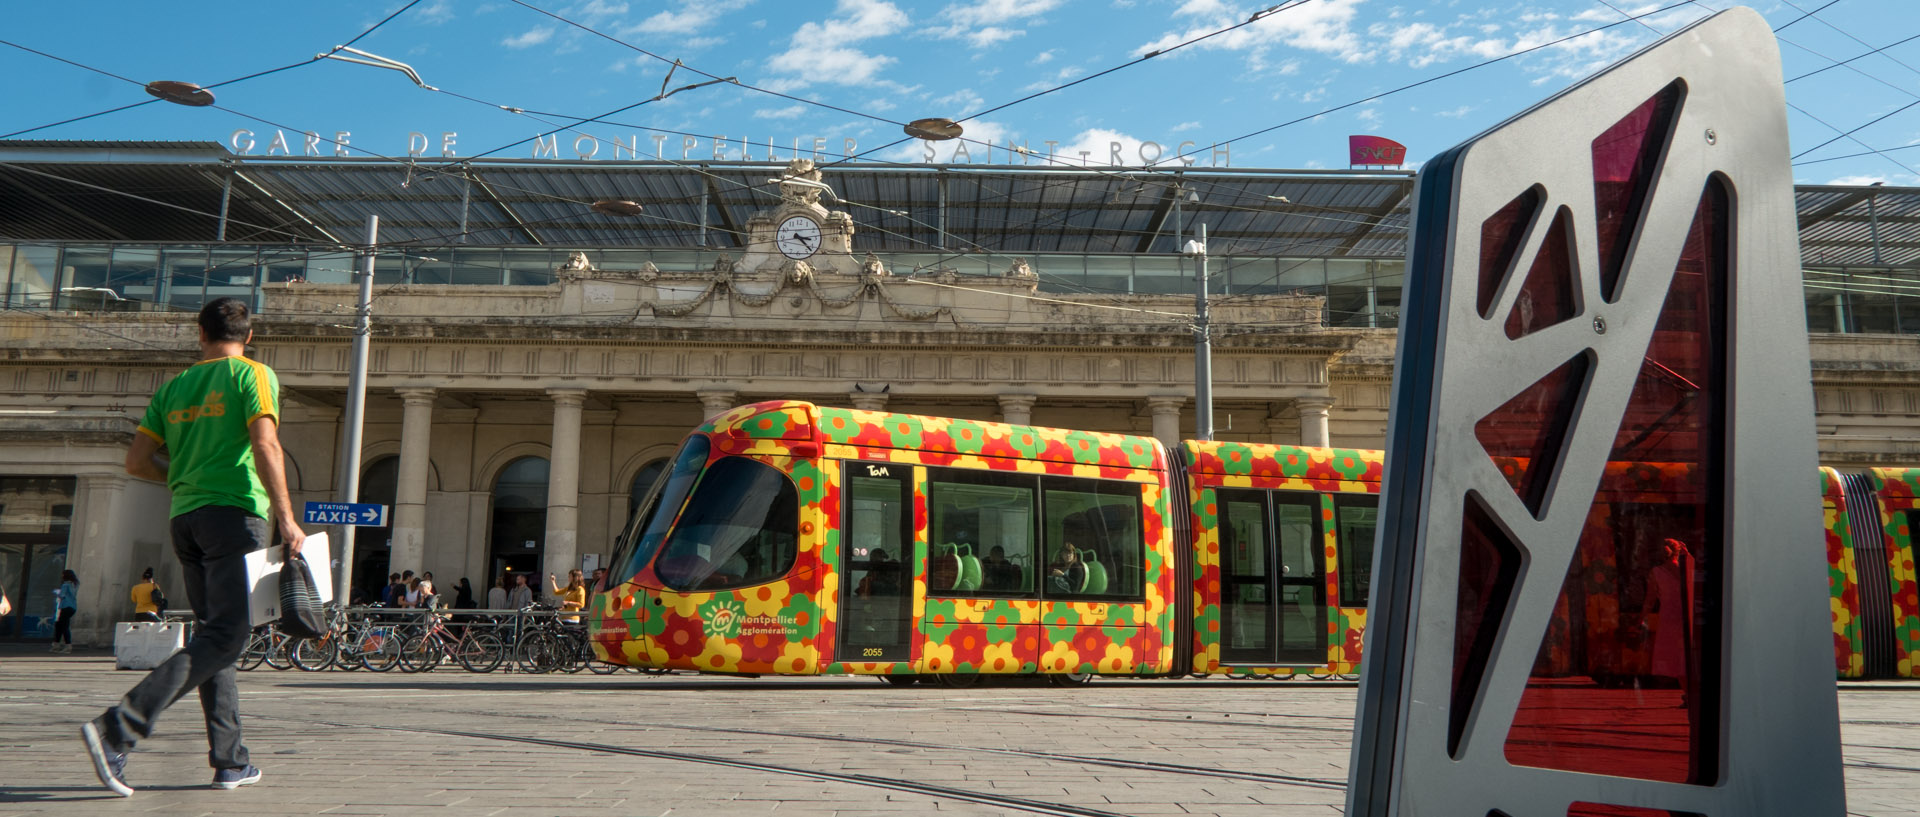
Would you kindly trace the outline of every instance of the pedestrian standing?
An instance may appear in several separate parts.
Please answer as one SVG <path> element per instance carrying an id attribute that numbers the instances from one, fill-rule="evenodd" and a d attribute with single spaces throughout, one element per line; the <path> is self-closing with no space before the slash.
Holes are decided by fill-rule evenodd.
<path id="1" fill-rule="evenodd" d="M 56 619 L 50 652 L 70 654 L 72 650 L 71 625 L 72 620 L 77 613 L 77 575 L 71 570 L 63 570 L 61 584 L 54 590 L 56 605 Z"/>
<path id="2" fill-rule="evenodd" d="M 492 610 L 508 609 L 508 592 L 506 588 L 506 580 L 504 576 L 496 579 L 493 587 L 488 591 L 486 608 Z"/>
<path id="3" fill-rule="evenodd" d="M 300 553 L 305 537 L 288 498 L 283 455 L 278 436 L 280 414 L 278 378 L 270 368 L 243 356 L 252 337 L 250 312 L 241 300 L 224 296 L 208 303 L 198 314 L 201 361 L 162 385 L 151 401 L 126 456 L 126 471 L 136 477 L 165 482 L 171 492 L 171 535 L 191 607 L 199 623 L 186 647 L 155 668 L 113 707 L 80 729 L 100 782 L 121 797 L 134 794 L 126 778 L 127 755 L 137 741 L 150 736 L 161 713 L 191 690 L 199 691 L 208 738 L 214 788 L 230 790 L 262 778 L 243 743 L 236 682 L 236 662 L 244 650 L 251 628 L 246 554 L 266 548 L 276 530 L 290 557 Z"/>
<path id="4" fill-rule="evenodd" d="M 548 574 L 550 588 L 553 596 L 559 601 L 559 611 L 576 613 L 584 609 L 587 598 L 587 591 L 582 572 L 578 569 L 574 569 L 569 572 L 569 584 L 563 588 L 558 585 L 556 577 L 552 573 Z M 578 615 L 564 616 L 560 619 L 569 624 L 577 624 L 581 621 Z"/>
<path id="5" fill-rule="evenodd" d="M 135 607 L 135 620 L 143 622 L 160 622 L 163 609 L 157 601 L 161 598 L 160 587 L 154 579 L 154 569 L 148 566 L 143 572 L 142 581 L 130 590 L 130 598 Z"/>
<path id="6" fill-rule="evenodd" d="M 527 585 L 527 576 L 523 574 L 514 575 L 515 584 L 509 594 L 509 604 L 512 609 L 523 609 L 533 604 L 533 590 Z"/>
<path id="7" fill-rule="evenodd" d="M 404 585 L 401 584 L 401 573 L 391 573 L 387 584 L 382 591 L 382 605 L 389 607 L 397 606 L 398 597 L 404 592 Z"/>
<path id="8" fill-rule="evenodd" d="M 476 602 L 472 587 L 468 578 L 462 577 L 456 586 L 456 598 L 454 604 L 455 609 L 467 610 L 476 608 Z"/>

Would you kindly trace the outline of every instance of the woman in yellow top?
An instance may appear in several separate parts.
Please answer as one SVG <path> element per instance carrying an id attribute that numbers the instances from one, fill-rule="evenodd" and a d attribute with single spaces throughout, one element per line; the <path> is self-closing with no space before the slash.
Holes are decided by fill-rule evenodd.
<path id="1" fill-rule="evenodd" d="M 561 613 L 576 613 L 585 609 L 587 598 L 587 590 L 582 571 L 578 569 L 569 571 L 569 584 L 564 588 L 559 587 L 554 574 L 548 574 L 552 595 L 559 600 Z M 563 616 L 561 620 L 571 624 L 579 624 L 581 619 L 579 615 Z"/>
<path id="2" fill-rule="evenodd" d="M 130 589 L 130 598 L 135 607 L 135 620 L 142 622 L 161 622 L 161 608 L 153 602 L 155 593 L 159 590 L 159 585 L 155 582 L 153 568 L 147 567 L 143 574 L 143 581 Z"/>

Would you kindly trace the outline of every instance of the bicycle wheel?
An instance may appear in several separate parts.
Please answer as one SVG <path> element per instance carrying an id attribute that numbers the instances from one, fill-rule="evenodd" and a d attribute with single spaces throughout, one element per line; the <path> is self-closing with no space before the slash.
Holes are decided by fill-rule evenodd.
<path id="1" fill-rule="evenodd" d="M 583 635 L 570 630 L 557 637 L 559 652 L 556 657 L 559 670 L 569 674 L 576 674 L 587 668 L 592 662 L 592 656 Z"/>
<path id="2" fill-rule="evenodd" d="M 430 635 L 416 635 L 404 643 L 399 653 L 399 663 L 403 672 L 411 673 L 429 671 L 437 667 L 444 657 L 445 649 L 437 637 Z"/>
<path id="3" fill-rule="evenodd" d="M 302 639 L 295 643 L 291 651 L 291 660 L 295 667 L 303 671 L 314 672 L 325 670 L 335 663 L 337 656 L 337 641 L 330 635 L 326 637 L 314 639 Z"/>
<path id="4" fill-rule="evenodd" d="M 535 674 L 549 672 L 556 666 L 559 647 L 557 640 L 551 633 L 535 631 L 524 635 L 517 646 L 515 652 L 516 664 L 521 671 Z"/>
<path id="5" fill-rule="evenodd" d="M 293 665 L 291 657 L 292 647 L 294 640 L 275 630 L 270 632 L 271 646 L 266 652 L 265 663 L 271 668 L 282 671 L 292 669 Z"/>
<path id="6" fill-rule="evenodd" d="M 258 667 L 265 659 L 270 641 L 264 632 L 256 630 L 250 634 L 248 642 L 237 664 L 237 668 L 242 671 L 250 671 Z"/>
<path id="7" fill-rule="evenodd" d="M 376 627 L 358 644 L 358 657 L 360 665 L 374 672 L 388 672 L 396 666 L 400 655 L 400 642 L 390 629 Z"/>
<path id="8" fill-rule="evenodd" d="M 499 637 L 491 633 L 471 632 L 460 643 L 458 647 L 457 659 L 468 672 L 489 673 L 495 670 L 505 657 L 505 648 Z"/>

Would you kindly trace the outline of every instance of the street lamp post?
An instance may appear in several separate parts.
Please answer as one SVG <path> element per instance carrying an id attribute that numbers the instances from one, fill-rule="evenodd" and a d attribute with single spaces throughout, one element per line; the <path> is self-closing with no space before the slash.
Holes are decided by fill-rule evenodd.
<path id="1" fill-rule="evenodd" d="M 350 362 L 349 386 L 343 421 L 344 426 L 340 454 L 341 469 L 336 480 L 338 501 L 344 503 L 357 502 L 358 495 L 370 335 L 370 317 L 379 217 L 369 214 L 366 223 L 365 246 L 360 257 L 358 276 L 358 296 Z M 340 568 L 337 583 L 336 601 L 343 606 L 350 604 L 355 543 L 355 529 L 351 524 L 339 526 Z"/>
<path id="2" fill-rule="evenodd" d="M 1211 383 L 1211 355 L 1208 268 L 1206 242 L 1206 226 L 1203 222 L 1197 229 L 1198 240 L 1186 242 L 1183 253 L 1196 259 L 1197 272 L 1196 305 L 1196 321 L 1193 328 L 1195 351 L 1196 438 L 1208 442 L 1214 437 Z"/>

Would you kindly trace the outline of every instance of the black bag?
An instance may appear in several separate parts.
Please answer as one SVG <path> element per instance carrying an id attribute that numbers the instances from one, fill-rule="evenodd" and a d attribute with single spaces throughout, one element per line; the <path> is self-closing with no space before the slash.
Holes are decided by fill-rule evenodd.
<path id="1" fill-rule="evenodd" d="M 322 636 L 326 630 L 323 612 L 311 570 L 302 555 L 291 556 L 280 572 L 281 632 L 296 638 L 316 638 Z"/>
<path id="2" fill-rule="evenodd" d="M 156 584 L 155 588 L 150 593 L 150 603 L 155 607 L 157 612 L 165 612 L 167 608 L 167 601 L 162 591 Z"/>

